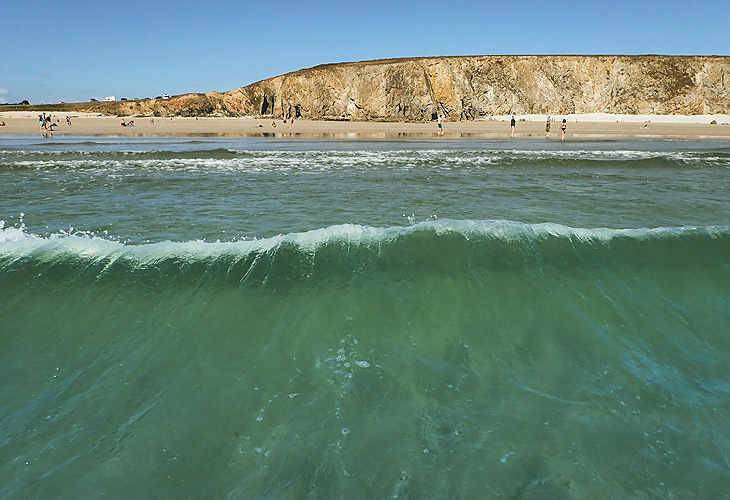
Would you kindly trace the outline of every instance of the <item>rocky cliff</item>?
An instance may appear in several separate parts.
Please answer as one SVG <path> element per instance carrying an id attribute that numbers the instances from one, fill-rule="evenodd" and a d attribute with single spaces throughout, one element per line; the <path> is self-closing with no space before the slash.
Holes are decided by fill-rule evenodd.
<path id="1" fill-rule="evenodd" d="M 260 116 L 342 120 L 415 121 L 432 120 L 439 114 L 447 120 L 474 119 L 507 114 L 558 114 L 599 112 L 629 114 L 730 114 L 730 57 L 708 56 L 475 56 L 398 59 L 324 65 L 279 76 L 224 93 L 188 94 L 171 98 L 120 103 L 114 103 L 120 114 Z"/>

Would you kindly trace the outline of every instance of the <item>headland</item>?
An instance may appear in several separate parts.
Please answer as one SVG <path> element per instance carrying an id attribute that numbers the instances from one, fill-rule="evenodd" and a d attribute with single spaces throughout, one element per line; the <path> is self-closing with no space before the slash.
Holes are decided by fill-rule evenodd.
<path id="1" fill-rule="evenodd" d="M 0 105 L 1 133 L 38 133 L 37 115 L 43 113 L 73 118 L 70 128 L 61 122 L 53 133 L 106 134 L 226 134 L 259 135 L 308 134 L 314 136 L 348 135 L 365 136 L 432 135 L 437 118 L 445 123 L 444 137 L 504 135 L 504 122 L 514 114 L 519 122 L 514 136 L 542 136 L 547 115 L 568 123 L 568 137 L 593 136 L 728 137 L 724 124 L 730 122 L 730 56 L 676 56 L 646 55 L 582 56 L 532 55 L 528 56 L 473 56 L 396 59 L 330 64 L 299 70 L 226 92 L 193 93 L 150 99 L 46 105 Z M 133 127 L 120 127 L 121 119 L 135 122 Z"/>

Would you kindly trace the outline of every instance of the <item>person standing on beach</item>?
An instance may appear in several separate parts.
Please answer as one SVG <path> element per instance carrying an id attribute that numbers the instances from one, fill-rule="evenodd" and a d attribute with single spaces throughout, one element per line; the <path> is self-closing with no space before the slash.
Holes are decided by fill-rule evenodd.
<path id="1" fill-rule="evenodd" d="M 547 118 L 546 126 L 545 131 L 546 129 L 546 138 L 549 138 L 550 136 L 551 118 L 549 115 Z"/>
<path id="2" fill-rule="evenodd" d="M 563 119 L 561 126 L 561 140 L 565 140 L 566 135 L 567 123 L 566 119 Z"/>
<path id="3" fill-rule="evenodd" d="M 439 115 L 437 120 L 438 124 L 438 134 L 439 136 L 443 135 L 443 127 L 442 120 L 440 116 Z"/>
<path id="4" fill-rule="evenodd" d="M 510 137 L 514 137 L 516 122 L 515 115 L 513 114 L 510 122 L 511 132 Z"/>

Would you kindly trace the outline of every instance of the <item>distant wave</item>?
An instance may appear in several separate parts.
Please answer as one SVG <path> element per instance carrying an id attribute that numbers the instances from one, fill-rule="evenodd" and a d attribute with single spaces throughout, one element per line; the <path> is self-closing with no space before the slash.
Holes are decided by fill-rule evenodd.
<path id="1" fill-rule="evenodd" d="M 368 171 L 380 168 L 396 174 L 417 169 L 431 169 L 441 172 L 477 172 L 498 169 L 502 170 L 531 168 L 535 169 L 559 167 L 578 170 L 589 176 L 593 170 L 610 168 L 613 172 L 635 169 L 730 169 L 730 151 L 673 152 L 619 151 L 584 152 L 580 151 L 530 151 L 526 152 L 494 151 L 465 152 L 455 155 L 450 151 L 437 150 L 401 152 L 389 151 L 242 151 L 226 148 L 199 151 L 61 151 L 0 153 L 0 172 L 66 172 L 81 171 L 103 175 L 121 172 L 138 175 L 140 167 L 146 172 L 299 172 L 303 173 Z"/>

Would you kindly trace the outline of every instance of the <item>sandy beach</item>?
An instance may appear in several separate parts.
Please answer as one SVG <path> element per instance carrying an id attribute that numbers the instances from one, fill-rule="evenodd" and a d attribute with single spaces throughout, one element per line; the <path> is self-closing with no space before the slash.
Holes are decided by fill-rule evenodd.
<path id="1" fill-rule="evenodd" d="M 53 115 L 54 128 L 52 136 L 77 135 L 131 136 L 229 136 L 325 138 L 424 138 L 437 137 L 437 123 L 366 122 L 296 120 L 293 126 L 278 119 L 195 117 L 158 118 L 103 116 L 78 113 L 70 115 L 71 125 L 66 124 L 66 115 Z M 730 139 L 730 115 L 676 116 L 591 114 L 587 115 L 555 115 L 551 130 L 551 139 L 560 140 L 560 124 L 564 117 L 567 121 L 566 139 L 631 138 L 677 138 Z M 444 122 L 444 138 L 497 138 L 510 137 L 509 116 L 498 116 L 486 120 L 462 122 Z M 0 112 L 0 134 L 40 134 L 38 112 Z M 515 138 L 545 138 L 545 115 L 516 116 Z M 133 126 L 121 126 L 122 120 L 126 123 L 133 121 Z"/>

